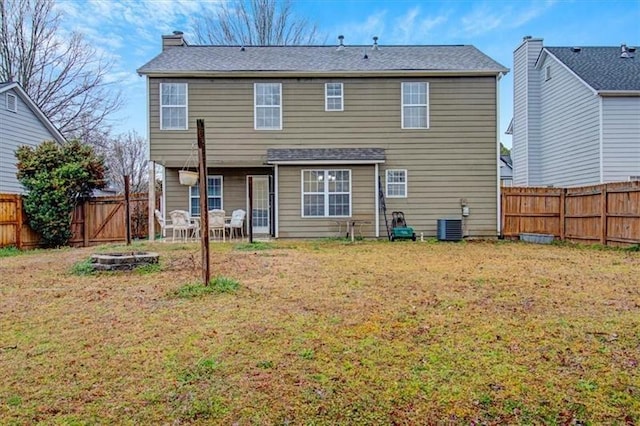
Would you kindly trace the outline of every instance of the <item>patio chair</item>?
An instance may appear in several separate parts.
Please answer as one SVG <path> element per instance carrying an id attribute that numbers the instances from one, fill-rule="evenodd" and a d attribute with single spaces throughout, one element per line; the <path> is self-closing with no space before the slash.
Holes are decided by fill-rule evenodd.
<path id="1" fill-rule="evenodd" d="M 168 229 L 173 230 L 173 226 L 172 224 L 167 222 L 167 221 L 162 214 L 160 210 L 156 209 L 155 212 L 155 217 L 159 224 L 161 228 L 161 232 L 162 238 L 166 239 L 166 232 Z"/>
<path id="2" fill-rule="evenodd" d="M 209 226 L 209 230 L 210 234 L 214 238 L 219 235 L 221 236 L 223 241 L 226 241 L 225 234 L 225 211 L 220 209 L 214 209 L 209 211 L 208 212 Z"/>
<path id="3" fill-rule="evenodd" d="M 236 235 L 236 231 L 240 231 L 239 232 L 242 238 L 244 238 L 244 221 L 246 214 L 245 210 L 240 209 L 232 211 L 232 215 L 229 223 L 225 223 L 225 229 L 229 231 L 229 235 L 230 239 Z"/>
<path id="4" fill-rule="evenodd" d="M 175 241 L 176 233 L 186 241 L 190 236 L 196 237 L 199 230 L 199 226 L 191 218 L 189 212 L 182 210 L 175 210 L 168 213 L 171 219 L 173 230 L 173 235 L 172 240 Z"/>

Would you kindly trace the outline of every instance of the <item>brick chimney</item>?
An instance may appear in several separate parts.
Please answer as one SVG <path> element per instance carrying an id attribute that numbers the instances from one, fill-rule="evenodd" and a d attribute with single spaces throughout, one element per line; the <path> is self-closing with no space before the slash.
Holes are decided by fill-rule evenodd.
<path id="1" fill-rule="evenodd" d="M 163 51 L 171 47 L 180 47 L 188 45 L 184 39 L 184 35 L 182 31 L 175 31 L 170 35 L 162 35 L 162 49 Z"/>

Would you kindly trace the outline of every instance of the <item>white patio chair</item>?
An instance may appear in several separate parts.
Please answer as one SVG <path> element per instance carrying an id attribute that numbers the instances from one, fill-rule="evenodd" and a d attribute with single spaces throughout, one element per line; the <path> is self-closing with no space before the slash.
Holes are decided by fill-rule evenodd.
<path id="1" fill-rule="evenodd" d="M 155 212 L 155 217 L 159 224 L 161 228 L 161 234 L 163 239 L 166 239 L 166 231 L 169 230 L 173 230 L 173 225 L 166 220 L 162 214 L 160 210 L 156 209 Z"/>
<path id="2" fill-rule="evenodd" d="M 210 234 L 214 238 L 219 235 L 221 236 L 223 241 L 226 241 L 225 234 L 225 211 L 220 209 L 214 209 L 209 211 L 208 212 L 209 226 L 209 230 Z"/>
<path id="3" fill-rule="evenodd" d="M 173 235 L 172 240 L 175 241 L 176 233 L 186 241 L 190 236 L 196 236 L 199 227 L 193 220 L 192 222 L 189 212 L 182 210 L 175 210 L 168 213 L 171 219 L 173 230 Z"/>
<path id="4" fill-rule="evenodd" d="M 244 238 L 244 222 L 246 213 L 243 209 L 233 210 L 232 214 L 231 219 L 229 223 L 225 223 L 225 229 L 229 231 L 229 235 L 230 239 L 236 235 L 236 231 L 239 231 L 241 238 Z"/>

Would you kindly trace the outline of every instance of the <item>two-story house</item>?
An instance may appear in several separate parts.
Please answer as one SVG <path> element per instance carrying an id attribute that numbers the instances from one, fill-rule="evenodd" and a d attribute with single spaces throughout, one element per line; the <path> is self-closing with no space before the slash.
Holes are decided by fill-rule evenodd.
<path id="1" fill-rule="evenodd" d="M 384 192 L 387 211 L 404 211 L 408 223 L 425 236 L 435 236 L 438 218 L 460 218 L 462 203 L 470 208 L 466 226 L 470 237 L 497 236 L 498 186 L 498 88 L 501 76 L 508 70 L 472 46 L 379 46 L 376 41 L 372 46 L 318 46 L 204 46 L 187 44 L 180 32 L 163 37 L 163 51 L 137 71 L 147 77 L 150 150 L 151 159 L 165 167 L 165 210 L 186 209 L 199 216 L 199 189 L 179 185 L 178 171 L 187 165 L 196 141 L 196 119 L 206 121 L 208 207 L 229 210 L 248 207 L 248 177 L 253 176 L 253 231 L 281 238 L 335 237 L 337 220 L 353 217 L 370 218 L 370 224 L 362 228 L 364 236 L 375 237 L 387 235 L 378 190 Z"/>
<path id="2" fill-rule="evenodd" d="M 0 83 L 0 193 L 23 193 L 24 189 L 16 178 L 16 165 L 15 150 L 21 145 L 36 146 L 46 140 L 52 140 L 62 144 L 66 141 L 57 129 L 31 99 L 21 86 L 16 82 Z"/>
<path id="3" fill-rule="evenodd" d="M 512 132 L 513 184 L 517 186 L 568 186 L 589 185 L 640 178 L 640 58 L 634 49 L 625 45 L 613 47 L 544 47 L 542 39 L 526 37 L 514 52 L 514 116 L 510 128 Z"/>

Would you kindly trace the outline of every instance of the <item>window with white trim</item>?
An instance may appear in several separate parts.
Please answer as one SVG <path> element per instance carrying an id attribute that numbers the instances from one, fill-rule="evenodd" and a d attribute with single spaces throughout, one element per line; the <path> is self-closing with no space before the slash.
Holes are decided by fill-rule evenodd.
<path id="1" fill-rule="evenodd" d="M 222 176 L 207 176 L 207 182 L 208 210 L 218 209 L 222 209 L 223 187 L 223 180 Z M 195 185 L 190 187 L 189 191 L 190 199 L 189 201 L 190 205 L 190 214 L 193 216 L 200 216 L 199 191 L 199 182 Z"/>
<path id="2" fill-rule="evenodd" d="M 302 217 L 349 217 L 351 214 L 351 170 L 302 170 Z"/>
<path id="3" fill-rule="evenodd" d="M 402 109 L 401 113 L 402 117 L 402 129 L 429 129 L 429 120 L 428 116 L 429 112 L 428 104 L 429 92 L 429 84 L 426 82 L 403 82 L 401 87 Z"/>
<path id="4" fill-rule="evenodd" d="M 407 170 L 401 169 L 396 170 L 386 170 L 386 194 L 387 198 L 407 198 Z"/>
<path id="5" fill-rule="evenodd" d="M 282 130 L 282 87 L 281 83 L 254 83 L 254 103 L 255 107 L 254 116 L 255 120 L 254 125 L 255 130 Z"/>
<path id="6" fill-rule="evenodd" d="M 325 83 L 325 111 L 343 111 L 344 107 L 343 102 L 344 99 L 343 94 L 343 83 Z"/>
<path id="7" fill-rule="evenodd" d="M 187 83 L 160 83 L 160 126 L 161 130 L 187 130 L 187 123 L 188 119 L 187 108 Z"/>
<path id="8" fill-rule="evenodd" d="M 6 97 L 6 109 L 12 112 L 17 112 L 17 96 L 13 94 L 7 92 Z"/>

